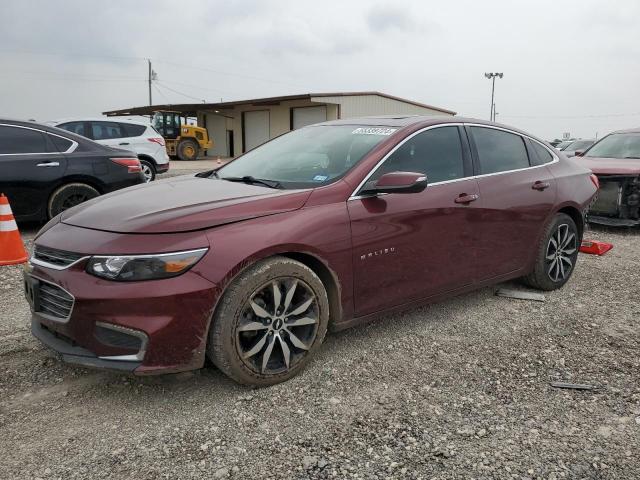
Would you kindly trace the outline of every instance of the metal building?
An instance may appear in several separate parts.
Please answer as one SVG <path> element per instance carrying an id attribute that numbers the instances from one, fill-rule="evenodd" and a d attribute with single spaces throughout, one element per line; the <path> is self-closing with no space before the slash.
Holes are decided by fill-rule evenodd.
<path id="1" fill-rule="evenodd" d="M 197 118 L 199 126 L 206 127 L 214 143 L 214 147 L 207 151 L 207 155 L 234 156 L 251 149 L 274 137 L 300 127 L 329 120 L 378 115 L 456 115 L 453 111 L 377 92 L 340 92 L 338 93 L 314 93 L 225 102 L 169 105 L 158 105 L 105 112 L 107 116 L 140 115 L 149 115 L 155 110 L 173 110 Z"/>

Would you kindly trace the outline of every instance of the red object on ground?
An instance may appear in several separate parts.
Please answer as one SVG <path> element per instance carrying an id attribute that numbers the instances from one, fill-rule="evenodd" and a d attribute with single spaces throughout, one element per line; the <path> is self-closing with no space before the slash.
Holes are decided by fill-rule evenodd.
<path id="1" fill-rule="evenodd" d="M 5 195 L 0 193 L 0 266 L 7 265 L 13 265 L 27 262 L 28 256 L 23 243 L 10 207 L 8 199 Z"/>
<path id="2" fill-rule="evenodd" d="M 608 252 L 613 248 L 613 244 L 605 242 L 595 241 L 583 240 L 579 250 L 582 253 L 591 254 L 601 256 Z"/>

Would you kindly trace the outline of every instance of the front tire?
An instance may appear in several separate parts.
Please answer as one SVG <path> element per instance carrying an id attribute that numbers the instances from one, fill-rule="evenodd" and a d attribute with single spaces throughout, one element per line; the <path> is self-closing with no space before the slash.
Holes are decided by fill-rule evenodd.
<path id="1" fill-rule="evenodd" d="M 197 160 L 199 149 L 198 145 L 195 141 L 187 139 L 180 142 L 177 149 L 178 156 L 180 160 L 186 161 L 190 161 Z"/>
<path id="2" fill-rule="evenodd" d="M 71 183 L 62 186 L 55 190 L 49 199 L 47 211 L 48 219 L 52 218 L 64 211 L 100 195 L 96 189 L 84 183 Z"/>
<path id="3" fill-rule="evenodd" d="M 547 226 L 538 249 L 533 272 L 522 279 L 526 284 L 534 288 L 547 291 L 559 289 L 567 282 L 573 273 L 578 256 L 580 241 L 581 241 L 577 226 L 571 217 L 563 213 L 558 213 Z"/>
<path id="4" fill-rule="evenodd" d="M 232 282 L 223 295 L 214 314 L 206 354 L 220 370 L 239 383 L 263 387 L 286 381 L 300 372 L 321 344 L 326 334 L 329 316 L 329 303 L 324 285 L 317 275 L 304 264 L 286 257 L 274 257 L 259 262 L 244 271 Z"/>

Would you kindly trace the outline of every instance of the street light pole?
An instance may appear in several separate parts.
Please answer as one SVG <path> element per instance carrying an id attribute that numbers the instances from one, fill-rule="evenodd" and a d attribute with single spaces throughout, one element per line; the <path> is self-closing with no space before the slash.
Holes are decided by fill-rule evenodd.
<path id="1" fill-rule="evenodd" d="M 490 121 L 495 121 L 495 106 L 494 102 L 495 84 L 495 79 L 496 77 L 501 78 L 503 77 L 503 73 L 499 73 L 495 72 L 497 73 L 485 73 L 485 77 L 492 80 L 491 106 L 490 113 Z"/>

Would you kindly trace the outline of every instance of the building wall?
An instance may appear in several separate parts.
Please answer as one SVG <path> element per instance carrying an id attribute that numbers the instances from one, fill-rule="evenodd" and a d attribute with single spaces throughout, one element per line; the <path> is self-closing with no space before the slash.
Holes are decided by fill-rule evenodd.
<path id="1" fill-rule="evenodd" d="M 233 125 L 235 152 L 236 156 L 242 153 L 242 112 L 257 110 L 269 110 L 270 114 L 270 137 L 273 138 L 289 131 L 290 131 L 291 114 L 290 109 L 294 107 L 300 107 L 318 105 L 318 102 L 314 102 L 307 100 L 297 100 L 295 101 L 286 101 L 282 102 L 278 105 L 238 105 L 232 110 L 225 110 L 225 114 L 233 117 Z M 327 120 L 337 119 L 337 112 L 338 110 L 336 105 L 327 105 Z M 326 102 L 320 102 L 321 105 Z"/>
<path id="2" fill-rule="evenodd" d="M 450 115 L 437 110 L 430 109 L 397 100 L 375 95 L 359 95 L 355 96 L 316 97 L 312 97 L 313 102 L 328 103 L 340 105 L 340 118 L 351 118 L 364 116 L 381 115 Z"/>
<path id="3" fill-rule="evenodd" d="M 449 115 L 443 112 L 376 95 L 359 95 L 357 96 L 335 96 L 313 97 L 309 100 L 282 101 L 277 105 L 253 105 L 249 104 L 237 105 L 233 108 L 222 110 L 217 114 L 209 111 L 197 113 L 199 125 L 203 125 L 203 120 L 206 115 L 208 133 L 214 141 L 214 148 L 208 151 L 208 155 L 219 155 L 224 156 L 229 154 L 229 149 L 226 130 L 233 130 L 234 156 L 240 155 L 243 151 L 242 132 L 242 112 L 261 110 L 269 110 L 269 123 L 270 139 L 290 131 L 291 120 L 290 108 L 321 105 L 327 105 L 327 120 L 377 115 Z"/>

